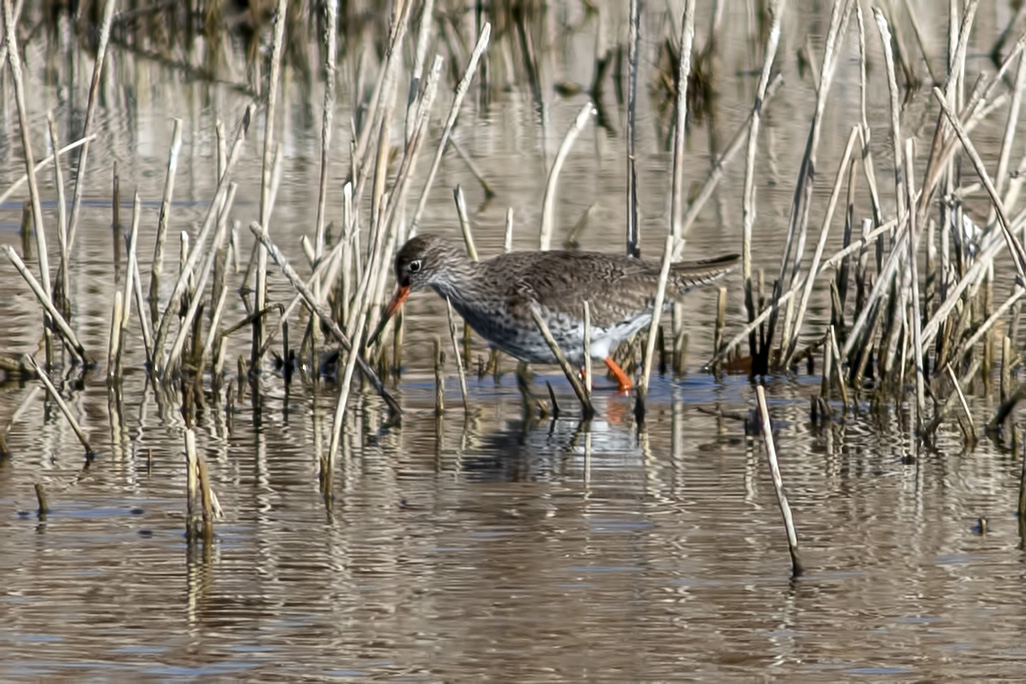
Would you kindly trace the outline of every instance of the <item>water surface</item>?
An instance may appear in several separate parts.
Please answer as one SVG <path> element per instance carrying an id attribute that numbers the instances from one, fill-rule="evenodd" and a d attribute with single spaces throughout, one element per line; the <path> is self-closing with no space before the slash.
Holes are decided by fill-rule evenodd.
<path id="1" fill-rule="evenodd" d="M 186 541 L 183 416 L 146 386 L 141 350 L 130 346 L 120 404 L 108 391 L 103 366 L 63 386 L 98 455 L 89 461 L 65 421 L 33 383 L 0 385 L 0 422 L 16 418 L 6 438 L 13 456 L 0 462 L 0 678 L 7 680 L 196 680 L 605 681 L 782 678 L 806 681 L 1017 678 L 1025 655 L 1024 549 L 1014 511 L 1022 462 L 999 442 L 986 440 L 966 454 L 954 422 L 941 428 L 935 453 L 916 446 L 903 411 L 887 407 L 822 426 L 810 419 L 809 398 L 819 392 L 819 378 L 800 375 L 766 378 L 784 482 L 796 520 L 806 574 L 792 580 L 786 541 L 762 443 L 745 420 L 756 401 L 752 380 L 700 372 L 712 351 L 716 296 L 713 288 L 688 298 L 688 374 L 654 377 L 644 426 L 634 419 L 634 403 L 600 380 L 594 422 L 579 424 L 570 388 L 554 368 L 537 368 L 540 393 L 552 381 L 564 410 L 560 419 L 525 417 L 508 358 L 502 378 L 469 376 L 470 410 L 465 413 L 450 358 L 444 416 L 435 417 L 431 340 L 447 334 L 443 304 L 429 292 L 410 299 L 400 396 L 405 412 L 401 426 L 387 427 L 381 401 L 358 389 L 351 403 L 331 501 L 322 498 L 317 477 L 338 389 L 332 382 L 286 384 L 269 364 L 229 420 L 223 402 L 212 398 L 198 416 L 197 435 L 225 514 L 210 545 Z M 233 129 L 250 97 L 229 86 L 191 82 L 171 68 L 115 48 L 96 129 L 72 278 L 75 327 L 89 351 L 105 354 L 113 294 L 125 275 L 114 268 L 109 191 L 116 162 L 125 202 L 138 189 L 142 203 L 140 254 L 148 272 L 173 116 L 182 119 L 184 141 L 165 269 L 176 269 L 179 231 L 195 234 L 214 190 L 215 121 Z M 550 88 L 559 81 L 589 82 L 596 27 L 585 22 L 563 31 L 579 10 L 560 6 L 540 22 L 546 105 L 540 112 L 524 82 L 497 89 L 489 107 L 468 99 L 456 136 L 498 192 L 489 202 L 457 155 L 445 154 L 422 229 L 458 236 L 450 190 L 459 183 L 466 192 L 478 247 L 485 256 L 500 252 L 506 208 L 513 207 L 517 248 L 535 247 L 546 168 L 586 95 L 559 97 Z M 787 86 L 767 109 L 760 153 L 755 265 L 774 275 L 816 92 L 794 56 L 807 41 L 820 54 L 830 6 L 803 13 L 790 9 L 779 63 Z M 606 93 L 612 131 L 589 125 L 568 158 L 560 182 L 557 240 L 595 203 L 581 246 L 614 253 L 624 248 L 624 110 Z M 270 232 L 292 261 L 308 271 L 298 239 L 313 232 L 320 140 L 317 85 L 312 95 L 293 85 L 282 111 L 283 175 Z M 689 135 L 687 181 L 704 182 L 712 158 L 747 117 L 758 68 L 746 8 L 729 3 L 718 50 L 713 110 Z M 670 154 L 661 141 L 652 99 L 645 88 L 639 100 L 639 170 L 644 254 L 657 259 L 667 222 Z M 811 225 L 818 229 L 832 177 L 859 105 L 857 46 L 851 33 L 827 111 Z M 54 83 L 43 76 L 44 40 L 28 44 L 32 133 L 42 157 L 46 111 L 51 108 L 65 140 L 82 125 L 88 79 Z M 698 257 L 740 250 L 742 165 L 736 160 L 688 238 L 686 253 Z M 12 268 L 0 268 L 0 350 L 14 354 L 35 352 L 41 329 L 37 304 Z M 258 216 L 262 116 L 256 117 L 240 166 L 233 218 L 244 227 Z M 875 57 L 869 102 L 878 178 L 890 178 L 892 161 L 882 64 Z M 328 212 L 339 218 L 354 83 L 341 80 Z M 0 137 L 0 190 L 22 174 L 19 129 L 9 105 Z M 990 7 L 978 17 L 969 63 L 979 71 L 1009 9 Z M 929 135 L 934 115 L 927 89 L 914 94 L 903 114 L 910 135 Z M 0 241 L 19 247 L 22 193 L 0 208 Z M 1004 127 L 1003 109 L 973 136 L 987 159 L 995 157 Z M 806 342 L 820 335 L 829 313 L 829 291 L 814 294 Z M 739 276 L 727 279 L 729 333 L 744 319 Z M 996 404 L 981 387 L 968 397 L 978 425 L 990 418 Z M 57 216 L 52 176 L 40 176 L 50 227 Z M 43 518 L 36 515 L 34 483 L 44 484 L 53 510 Z M 271 301 L 291 299 L 290 285 L 272 269 Z M 228 363 L 248 351 L 248 331 L 234 336 Z M 924 25 L 942 55 L 943 17 Z M 657 40 L 648 37 L 642 59 L 647 74 L 656 60 Z M 662 28 L 661 8 L 648 9 L 645 26 L 653 34 Z M 246 314 L 233 294 L 225 320 L 232 324 Z M 488 350 L 474 338 L 472 369 Z M 79 74 L 91 73 L 91 58 L 78 53 Z M 450 92 L 442 90 L 436 119 L 443 118 Z M 704 44 L 709 17 L 700 16 L 699 42 Z M 829 244 L 840 244 L 839 216 Z M 240 230 L 244 256 L 252 241 Z"/>

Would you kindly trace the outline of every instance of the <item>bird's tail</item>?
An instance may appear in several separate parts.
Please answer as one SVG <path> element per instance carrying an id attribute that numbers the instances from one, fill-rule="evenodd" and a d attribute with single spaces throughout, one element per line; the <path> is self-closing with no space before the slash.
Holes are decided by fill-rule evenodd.
<path id="1" fill-rule="evenodd" d="M 703 286 L 724 276 L 732 270 L 739 264 L 741 257 L 737 254 L 731 254 L 710 259 L 695 261 L 679 262 L 672 264 L 670 276 L 679 294 Z"/>

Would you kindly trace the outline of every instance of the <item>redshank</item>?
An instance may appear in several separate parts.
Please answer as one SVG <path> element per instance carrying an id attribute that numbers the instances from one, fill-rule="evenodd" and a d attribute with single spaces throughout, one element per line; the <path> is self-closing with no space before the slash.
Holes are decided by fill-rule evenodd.
<path id="1" fill-rule="evenodd" d="M 619 343 L 651 324 L 661 265 L 629 257 L 577 251 L 528 251 L 507 253 L 476 263 L 463 251 L 436 235 L 422 234 L 410 239 L 397 254 L 394 267 L 398 286 L 372 342 L 411 293 L 430 286 L 443 298 L 447 298 L 465 321 L 494 347 L 524 362 L 549 364 L 557 362 L 531 316 L 531 304 L 536 304 L 557 343 L 571 364 L 584 365 L 584 302 L 589 301 L 591 329 L 590 348 L 592 358 L 603 361 L 616 378 L 621 391 L 631 390 L 633 382 L 610 355 Z M 688 291 L 722 277 L 737 264 L 740 255 L 733 254 L 710 260 L 672 263 L 667 288 L 667 307 Z"/>

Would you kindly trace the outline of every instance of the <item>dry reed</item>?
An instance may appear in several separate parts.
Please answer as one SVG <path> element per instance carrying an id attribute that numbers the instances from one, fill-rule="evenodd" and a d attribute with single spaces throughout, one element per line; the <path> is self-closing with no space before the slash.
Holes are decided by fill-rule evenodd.
<path id="1" fill-rule="evenodd" d="M 35 372 L 52 400 L 56 403 L 60 411 L 65 417 L 84 449 L 87 457 L 91 457 L 95 454 L 84 432 L 51 380 L 46 370 L 41 368 L 31 356 L 26 355 L 24 358 L 26 367 Z"/>
<path id="2" fill-rule="evenodd" d="M 564 162 L 574 141 L 583 128 L 587 121 L 596 110 L 590 101 L 579 110 L 574 121 L 568 130 L 558 150 L 549 173 L 544 192 L 542 204 L 541 223 L 539 234 L 539 249 L 546 252 L 550 247 L 554 220 L 553 216 L 558 178 Z"/>
<path id="3" fill-rule="evenodd" d="M 773 429 L 768 410 L 763 385 L 756 385 L 756 391 L 757 401 L 766 453 L 778 502 L 785 526 L 792 566 L 792 577 L 796 577 L 804 573 L 799 553 L 797 535 L 794 524 L 793 516 L 784 491 L 773 436 Z"/>
<path id="4" fill-rule="evenodd" d="M 538 329 L 541 333 L 572 387 L 582 407 L 582 418 L 587 421 L 594 416 L 594 410 L 589 393 L 585 389 L 575 371 L 570 365 L 558 344 L 552 335 L 537 305 L 531 304 L 531 314 Z"/>

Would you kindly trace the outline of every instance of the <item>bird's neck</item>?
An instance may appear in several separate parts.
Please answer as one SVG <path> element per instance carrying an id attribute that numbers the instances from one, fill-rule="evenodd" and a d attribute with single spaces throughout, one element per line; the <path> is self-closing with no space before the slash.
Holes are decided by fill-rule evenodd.
<path id="1" fill-rule="evenodd" d="M 443 298 L 449 299 L 452 304 L 457 310 L 461 311 L 474 300 L 480 277 L 481 264 L 472 260 L 468 257 L 461 255 L 461 258 L 452 261 L 444 271 L 431 284 L 434 290 Z"/>

